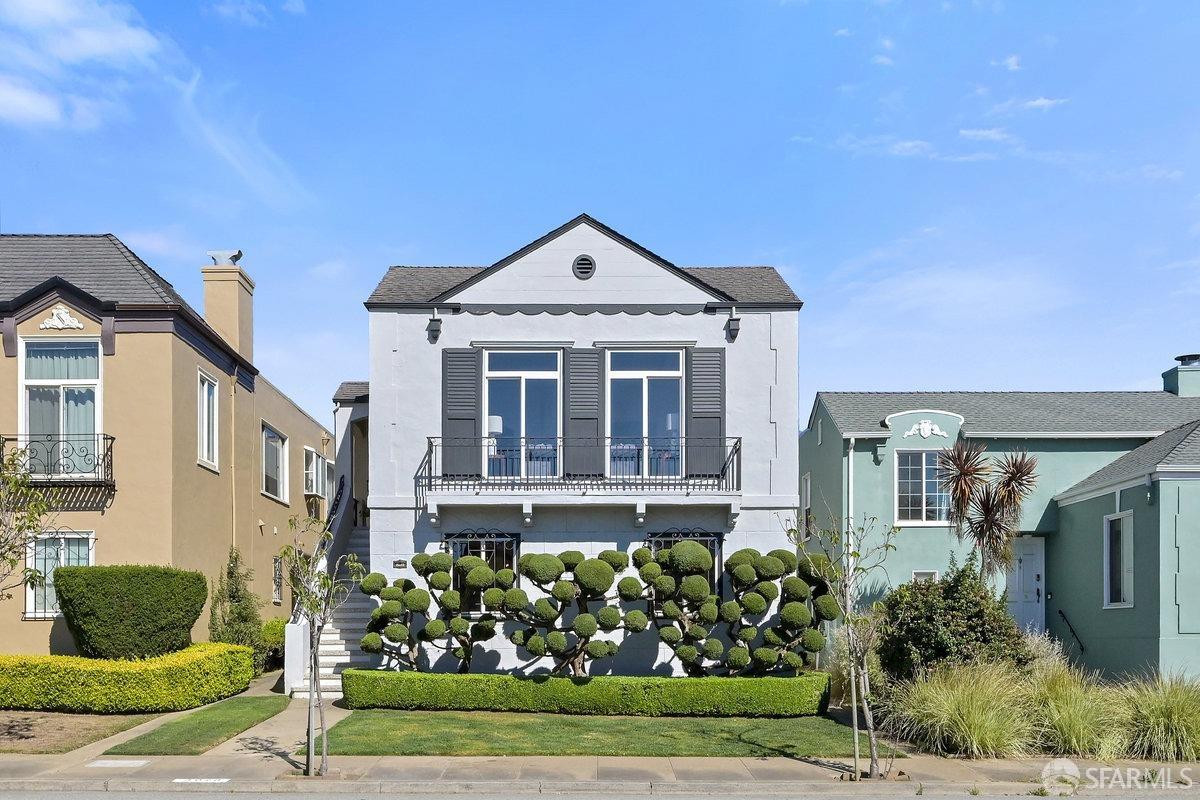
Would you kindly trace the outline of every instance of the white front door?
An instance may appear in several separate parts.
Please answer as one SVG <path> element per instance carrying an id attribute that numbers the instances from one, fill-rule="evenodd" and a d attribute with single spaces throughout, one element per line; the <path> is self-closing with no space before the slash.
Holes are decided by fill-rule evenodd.
<path id="1" fill-rule="evenodd" d="M 1014 618 L 1021 629 L 1041 633 L 1045 631 L 1045 569 L 1044 541 L 1041 537 L 1023 536 L 1013 540 L 1013 561 L 1008 571 L 1006 582 L 1009 612 Z"/>

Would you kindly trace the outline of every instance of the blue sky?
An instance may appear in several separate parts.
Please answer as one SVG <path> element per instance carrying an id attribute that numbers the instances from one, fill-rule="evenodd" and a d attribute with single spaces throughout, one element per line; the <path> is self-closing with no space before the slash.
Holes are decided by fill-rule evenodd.
<path id="1" fill-rule="evenodd" d="M 1192 3 L 812 2 L 619 2 L 339 3 L 302 0 L 123 3 L 94 0 L 0 0 L 0 224 L 5 232 L 114 232 L 201 307 L 204 250 L 239 246 L 256 282 L 256 361 L 265 374 L 325 421 L 339 380 L 367 376 L 365 298 L 388 264 L 487 264 L 584 210 L 678 264 L 773 264 L 801 294 L 801 416 L 816 389 L 1153 389 L 1174 355 L 1200 350 L 1200 89 L 1200 16 Z"/>

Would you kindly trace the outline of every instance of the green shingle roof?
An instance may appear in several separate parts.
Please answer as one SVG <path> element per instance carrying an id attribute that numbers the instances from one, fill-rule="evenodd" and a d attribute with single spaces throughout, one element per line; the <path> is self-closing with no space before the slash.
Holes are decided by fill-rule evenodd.
<path id="1" fill-rule="evenodd" d="M 1200 418 L 1172 429 L 1127 453 L 1068 489 L 1062 494 L 1072 494 L 1140 478 L 1159 468 L 1200 468 Z"/>

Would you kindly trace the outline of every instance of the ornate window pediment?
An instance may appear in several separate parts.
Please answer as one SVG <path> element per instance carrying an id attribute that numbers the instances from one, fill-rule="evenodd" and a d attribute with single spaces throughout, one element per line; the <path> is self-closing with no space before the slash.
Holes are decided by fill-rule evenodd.
<path id="1" fill-rule="evenodd" d="M 57 303 L 50 311 L 50 315 L 40 323 L 39 330 L 81 330 L 85 327 L 83 322 L 74 316 L 69 308 L 61 303 Z"/>
<path id="2" fill-rule="evenodd" d="M 923 439 L 927 439 L 933 436 L 948 438 L 948 433 L 943 430 L 933 421 L 926 419 L 913 424 L 913 426 L 903 434 L 903 438 L 907 438 L 918 435 Z"/>

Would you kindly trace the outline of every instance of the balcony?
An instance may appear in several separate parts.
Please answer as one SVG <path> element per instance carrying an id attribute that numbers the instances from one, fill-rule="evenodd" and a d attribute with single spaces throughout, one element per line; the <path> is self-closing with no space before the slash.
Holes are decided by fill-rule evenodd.
<path id="1" fill-rule="evenodd" d="M 735 494 L 741 491 L 741 438 L 533 437 L 488 437 L 464 439 L 428 438 L 426 454 L 417 475 L 418 492 L 484 495 L 524 493 L 529 494 Z"/>
<path id="2" fill-rule="evenodd" d="M 13 452 L 21 452 L 20 459 L 34 482 L 57 486 L 96 486 L 111 489 L 115 487 L 112 459 L 114 437 L 106 434 L 23 434 L 0 436 L 0 450 L 6 458 Z"/>

